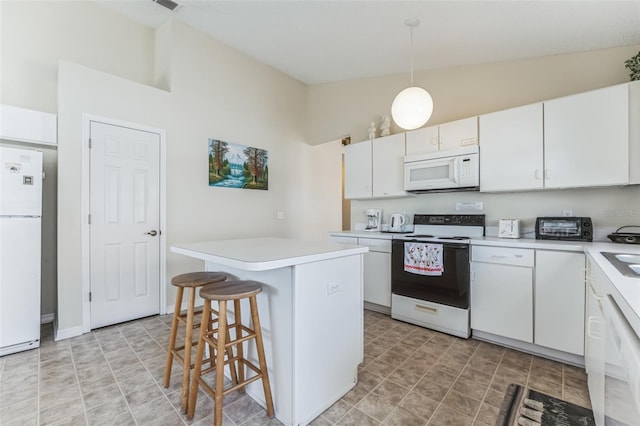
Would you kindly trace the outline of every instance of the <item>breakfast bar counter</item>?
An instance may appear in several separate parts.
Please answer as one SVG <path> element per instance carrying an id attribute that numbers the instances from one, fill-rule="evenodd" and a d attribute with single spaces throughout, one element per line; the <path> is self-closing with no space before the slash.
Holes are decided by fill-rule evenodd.
<path id="1" fill-rule="evenodd" d="M 172 252 L 203 260 L 207 271 L 224 271 L 240 279 L 251 279 L 263 283 L 263 292 L 258 295 L 258 304 L 268 368 L 274 400 L 276 418 L 286 425 L 306 425 L 347 393 L 357 383 L 357 368 L 363 359 L 363 269 L 362 256 L 369 248 L 325 242 L 313 242 L 279 238 L 252 238 L 175 244 L 171 248 Z M 247 394 L 264 406 L 262 384 L 258 382 L 248 385 Z M 248 359 L 257 363 L 255 347 L 249 344 Z"/>

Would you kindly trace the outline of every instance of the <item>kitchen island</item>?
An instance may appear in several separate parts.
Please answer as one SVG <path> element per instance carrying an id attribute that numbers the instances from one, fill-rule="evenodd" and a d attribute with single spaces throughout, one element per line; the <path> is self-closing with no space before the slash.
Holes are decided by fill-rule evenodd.
<path id="1" fill-rule="evenodd" d="M 355 386 L 357 379 L 357 368 L 363 359 L 363 337 L 362 256 L 369 248 L 325 242 L 312 242 L 278 238 L 252 238 L 175 244 L 171 248 L 172 252 L 203 260 L 207 271 L 223 271 L 242 279 L 256 280 L 264 284 L 263 291 L 257 298 L 268 368 L 274 400 L 276 418 L 286 425 L 303 425 L 309 423 Z M 265 407 L 261 382 L 247 386 L 247 393 Z M 247 357 L 254 362 L 258 362 L 254 344 L 250 342 Z M 242 310 L 249 313 L 248 302 L 243 300 Z M 250 316 L 244 313 L 243 322 Z"/>

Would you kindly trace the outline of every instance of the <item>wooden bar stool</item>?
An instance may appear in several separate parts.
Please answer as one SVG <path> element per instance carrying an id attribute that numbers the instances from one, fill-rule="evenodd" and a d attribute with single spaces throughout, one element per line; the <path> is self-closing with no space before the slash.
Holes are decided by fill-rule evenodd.
<path id="1" fill-rule="evenodd" d="M 194 414 L 199 385 L 214 398 L 214 426 L 222 426 L 222 419 L 223 397 L 236 390 L 243 393 L 245 385 L 257 380 L 262 379 L 268 418 L 274 418 L 274 410 L 266 362 L 256 299 L 256 295 L 262 291 L 262 285 L 256 281 L 238 280 L 203 287 L 200 291 L 200 296 L 205 300 L 192 382 L 189 397 L 187 418 L 192 419 Z M 251 339 L 255 339 L 259 364 L 259 368 L 244 357 L 243 343 Z M 215 347 L 216 365 L 202 371 L 202 360 L 205 344 Z M 253 329 L 243 325 L 241 321 L 240 300 L 249 298 Z M 211 301 L 217 301 L 219 307 L 217 324 L 219 328 L 214 328 L 214 323 L 206 320 L 212 310 Z M 224 390 L 224 367 L 228 363 L 232 376 L 232 385 Z M 215 370 L 215 389 L 213 389 L 203 380 L 202 375 Z M 234 301 L 234 322 L 229 325 L 227 319 L 227 301 Z M 255 375 L 244 378 L 245 367 L 253 371 Z M 233 341 L 229 336 L 229 328 L 236 332 Z M 237 356 L 233 356 L 233 346 L 235 346 Z M 237 381 L 234 376 L 234 369 L 237 375 Z M 227 360 L 223 359 L 227 354 Z"/>
<path id="2" fill-rule="evenodd" d="M 168 347 L 164 378 L 164 388 L 169 386 L 174 357 L 183 365 L 183 374 L 181 398 L 181 406 L 183 411 L 187 411 L 190 383 L 190 371 L 193 366 L 191 362 L 192 345 L 196 343 L 193 339 L 193 330 L 201 325 L 193 320 L 195 316 L 202 313 L 202 309 L 195 309 L 196 290 L 203 286 L 222 282 L 227 280 L 227 274 L 220 272 L 207 272 L 203 271 L 178 275 L 172 278 L 171 284 L 177 287 L 177 291 L 170 337 Z M 186 330 L 184 345 L 176 346 L 176 339 L 178 331 L 179 323 L 184 323 Z M 189 296 L 186 313 L 181 315 L 181 306 L 185 287 L 189 289 Z M 207 318 L 209 322 L 218 320 L 211 317 L 217 313 L 209 311 L 203 319 Z"/>

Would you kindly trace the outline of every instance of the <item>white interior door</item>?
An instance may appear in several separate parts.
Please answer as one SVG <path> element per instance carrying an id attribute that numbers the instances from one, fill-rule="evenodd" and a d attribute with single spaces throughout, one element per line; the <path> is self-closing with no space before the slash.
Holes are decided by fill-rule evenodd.
<path id="1" fill-rule="evenodd" d="M 90 121 L 90 265 L 91 329 L 159 313 L 160 291 L 160 134 L 119 126 Z"/>

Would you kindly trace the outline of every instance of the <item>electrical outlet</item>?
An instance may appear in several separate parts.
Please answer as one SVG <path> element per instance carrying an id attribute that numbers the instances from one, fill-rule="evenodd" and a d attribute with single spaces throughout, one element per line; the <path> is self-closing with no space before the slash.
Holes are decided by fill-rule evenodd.
<path id="1" fill-rule="evenodd" d="M 565 217 L 569 217 L 573 216 L 573 212 L 572 209 L 563 209 L 562 215 Z"/>
<path id="2" fill-rule="evenodd" d="M 327 284 L 327 295 L 331 295 L 340 292 L 340 288 L 339 284 L 335 283 L 330 283 L 332 284 Z"/>
<path id="3" fill-rule="evenodd" d="M 285 218 L 285 213 L 282 211 L 278 211 L 276 214 L 276 218 L 279 220 L 281 220 Z"/>

